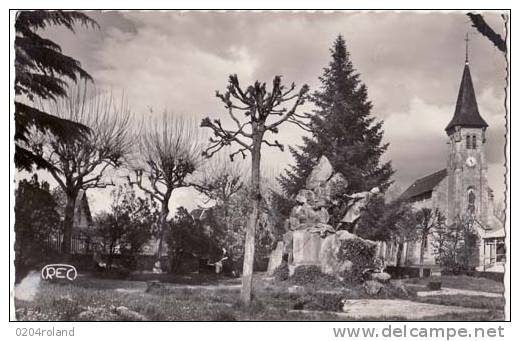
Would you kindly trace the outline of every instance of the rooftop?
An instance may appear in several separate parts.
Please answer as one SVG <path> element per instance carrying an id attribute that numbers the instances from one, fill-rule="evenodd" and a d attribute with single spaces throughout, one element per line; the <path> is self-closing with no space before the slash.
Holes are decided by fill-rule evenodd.
<path id="1" fill-rule="evenodd" d="M 406 189 L 400 197 L 400 199 L 407 200 L 411 199 L 433 190 L 435 186 L 436 186 L 447 176 L 447 172 L 446 168 L 436 172 L 418 179 L 409 187 Z"/>
<path id="2" fill-rule="evenodd" d="M 445 129 L 449 135 L 457 126 L 463 127 L 486 128 L 488 125 L 481 116 L 479 112 L 468 63 L 466 63 L 464 69 L 457 100 L 454 116 Z"/>

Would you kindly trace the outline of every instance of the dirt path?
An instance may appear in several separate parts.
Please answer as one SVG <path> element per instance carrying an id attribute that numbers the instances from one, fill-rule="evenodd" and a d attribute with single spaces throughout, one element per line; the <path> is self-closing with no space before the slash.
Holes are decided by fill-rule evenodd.
<path id="1" fill-rule="evenodd" d="M 423 297 L 427 296 L 450 295 L 455 295 L 476 296 L 493 297 L 500 298 L 504 296 L 499 293 L 495 293 L 483 291 L 471 290 L 460 289 L 448 288 L 442 288 L 441 290 L 429 291 L 418 291 L 416 296 Z"/>
<path id="2" fill-rule="evenodd" d="M 417 302 L 405 300 L 375 299 L 358 299 L 354 300 L 346 300 L 344 312 L 328 312 L 337 316 L 349 319 L 375 318 L 380 319 L 388 318 L 388 319 L 397 317 L 412 320 L 422 319 L 428 317 L 432 317 L 455 313 L 456 314 L 465 313 L 486 312 L 486 310 L 453 306 L 441 305 Z M 294 310 L 294 312 L 299 312 L 307 314 L 315 314 L 317 311 L 301 310 Z"/>

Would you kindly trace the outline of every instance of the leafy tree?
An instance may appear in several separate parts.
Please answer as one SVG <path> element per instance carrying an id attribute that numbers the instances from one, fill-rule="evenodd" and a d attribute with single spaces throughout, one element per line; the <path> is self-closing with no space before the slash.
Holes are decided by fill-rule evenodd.
<path id="1" fill-rule="evenodd" d="M 367 87 L 359 80 L 359 75 L 354 68 L 343 37 L 339 35 L 331 50 L 332 60 L 320 78 L 321 88 L 313 93 L 311 100 L 315 106 L 310 125 L 312 137 L 303 137 L 303 146 L 296 148 L 290 148 L 291 153 L 295 160 L 295 165 L 290 166 L 279 179 L 281 186 L 287 195 L 295 195 L 300 189 L 305 187 L 305 181 L 321 156 L 326 156 L 329 160 L 335 171 L 341 173 L 349 183 L 348 192 L 352 193 L 369 190 L 377 185 L 384 191 L 389 185 L 391 176 L 393 172 L 390 162 L 381 164 L 380 159 L 389 144 L 382 144 L 383 132 L 383 122 L 374 120 L 371 114 L 372 105 L 367 96 Z"/>
<path id="2" fill-rule="evenodd" d="M 276 241 L 282 240 L 284 234 L 289 231 L 287 218 L 288 219 L 291 213 L 293 207 L 297 205 L 297 202 L 293 199 L 286 196 L 285 194 L 275 190 L 270 190 L 268 201 L 267 209 L 270 225 L 273 229 L 273 240 Z"/>
<path id="3" fill-rule="evenodd" d="M 35 175 L 29 180 L 21 180 L 15 193 L 15 222 L 14 226 L 15 234 L 15 258 L 16 280 L 19 281 L 26 271 L 31 268 L 37 266 L 42 259 L 42 255 L 48 254 L 48 250 L 47 243 L 49 236 L 59 231 L 59 227 L 60 219 L 56 203 L 49 191 L 49 184 L 38 180 L 37 175 Z"/>
<path id="4" fill-rule="evenodd" d="M 156 227 L 159 215 L 158 210 L 154 201 L 147 198 L 138 197 L 133 189 L 127 186 L 119 186 L 111 192 L 112 202 L 109 212 L 103 212 L 96 217 L 96 223 L 98 234 L 102 237 L 103 243 L 103 248 L 108 254 L 107 265 L 111 265 L 115 254 L 121 254 L 126 256 L 131 264 L 135 256 L 141 252 L 143 247 L 150 239 Z"/>
<path id="5" fill-rule="evenodd" d="M 266 88 L 266 84 L 257 81 L 245 90 L 240 86 L 237 75 L 231 75 L 229 79 L 229 84 L 224 94 L 217 92 L 217 96 L 224 104 L 230 117 L 236 126 L 233 130 L 225 129 L 219 119 L 212 120 L 208 118 L 202 119 L 201 126 L 210 128 L 213 132 L 213 136 L 210 140 L 210 145 L 204 152 L 205 156 L 210 157 L 225 147 L 236 144 L 240 147 L 230 155 L 231 161 L 238 153 L 245 159 L 247 151 L 251 153 L 251 212 L 246 231 L 243 268 L 241 298 L 242 302 L 247 305 L 250 303 L 252 294 L 252 279 L 255 249 L 255 237 L 260 215 L 260 207 L 262 199 L 260 187 L 261 173 L 260 175 L 261 148 L 263 144 L 280 148 L 283 151 L 283 146 L 276 140 L 272 142 L 266 139 L 266 133 L 276 134 L 279 130 L 279 126 L 285 122 L 292 123 L 304 127 L 302 120 L 307 117 L 296 112 L 297 108 L 305 102 L 308 86 L 304 85 L 300 90 L 296 92 L 294 83 L 288 88 L 282 85 L 280 75 L 274 78 L 271 92 Z M 245 117 L 236 116 L 237 111 L 242 113 Z M 288 109 L 283 105 L 288 105 L 292 102 Z"/>
<path id="6" fill-rule="evenodd" d="M 163 242 L 168 224 L 167 220 L 169 213 L 169 205 L 174 189 L 191 186 L 186 180 L 201 164 L 201 134 L 194 123 L 182 117 L 168 116 L 165 112 L 160 118 L 152 119 L 141 134 L 139 138 L 138 149 L 135 154 L 135 162 L 133 166 L 135 175 L 134 179 L 128 176 L 129 184 L 136 185 L 154 200 L 160 203 L 161 207 L 158 236 L 158 244 L 156 258 L 160 262 L 163 249 Z"/>
<path id="7" fill-rule="evenodd" d="M 75 82 L 79 79 L 92 80 L 91 76 L 82 68 L 80 62 L 62 53 L 61 47 L 51 40 L 40 36 L 39 31 L 51 25 L 59 25 L 65 27 L 74 33 L 76 24 L 79 23 L 86 27 L 98 27 L 97 23 L 86 15 L 77 11 L 52 11 L 39 10 L 35 11 L 18 11 L 15 23 L 16 36 L 14 44 L 15 52 L 15 93 L 17 97 L 15 101 L 15 163 L 17 168 L 30 171 L 35 164 L 38 168 L 52 168 L 52 165 L 48 163 L 37 154 L 23 146 L 22 142 L 27 142 L 30 132 L 30 128 L 34 127 L 42 132 L 49 131 L 58 138 L 68 140 L 75 138 L 88 131 L 87 127 L 64 118 L 51 115 L 45 111 L 34 107 L 31 103 L 38 98 L 44 100 L 54 100 L 67 96 L 67 80 Z"/>
<path id="8" fill-rule="evenodd" d="M 206 235 L 202 223 L 202 222 L 196 219 L 189 213 L 187 209 L 179 206 L 174 217 L 169 223 L 169 232 L 166 236 L 167 243 L 170 248 L 170 251 L 175 251 L 181 249 L 185 252 L 197 255 L 205 255 L 213 253 L 217 247 L 214 246 L 214 240 L 211 240 L 210 235 L 211 231 L 207 231 Z"/>
<path id="9" fill-rule="evenodd" d="M 76 87 L 71 89 L 69 96 L 51 103 L 47 103 L 49 110 L 53 115 L 83 124 L 91 130 L 79 139 L 62 139 L 48 132 L 40 132 L 34 129 L 24 146 L 51 167 L 47 169 L 67 196 L 64 216 L 62 253 L 68 255 L 70 251 L 75 204 L 79 191 L 91 188 L 104 188 L 113 184 L 106 174 L 109 169 L 118 168 L 130 151 L 131 142 L 129 138 L 131 132 L 130 125 L 131 114 L 125 103 L 118 103 L 111 94 L 95 94 L 89 98 L 86 88 Z"/>
<path id="10" fill-rule="evenodd" d="M 169 220 L 168 224 L 168 228 L 165 235 L 165 239 L 169 248 L 169 252 L 171 261 L 171 271 L 176 272 L 181 272 L 185 271 L 191 257 L 195 257 L 199 259 L 207 259 L 213 261 L 218 260 L 222 253 L 219 235 L 218 234 L 219 230 L 213 215 L 213 209 L 207 209 L 202 221 L 199 216 L 192 216 L 185 207 L 179 207 L 173 219 Z"/>
<path id="11" fill-rule="evenodd" d="M 397 200 L 386 203 L 383 197 L 379 196 L 374 198 L 367 204 L 358 221 L 358 235 L 363 238 L 373 240 L 397 243 L 398 247 L 396 261 L 396 266 L 400 267 L 404 244 L 408 242 L 416 240 L 416 218 L 415 213 L 410 205 L 402 201 Z"/>

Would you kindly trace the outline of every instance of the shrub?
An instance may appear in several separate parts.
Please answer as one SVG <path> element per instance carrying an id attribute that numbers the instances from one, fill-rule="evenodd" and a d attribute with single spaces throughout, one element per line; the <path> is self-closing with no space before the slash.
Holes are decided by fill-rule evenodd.
<path id="1" fill-rule="evenodd" d="M 296 267 L 293 274 L 291 278 L 291 282 L 298 285 L 305 285 L 315 283 L 322 275 L 320 268 L 318 266 L 312 265 L 307 266 L 305 265 Z"/>
<path id="2" fill-rule="evenodd" d="M 344 297 L 344 295 L 340 293 L 333 293 L 335 294 L 327 293 L 316 293 L 312 295 L 312 305 L 305 309 L 328 311 L 339 311 L 341 308 L 341 302 Z"/>
<path id="3" fill-rule="evenodd" d="M 379 293 L 378 297 L 385 298 L 394 298 L 409 299 L 416 296 L 415 292 L 409 288 L 406 287 L 402 281 L 391 281 L 388 283 L 386 283 Z"/>
<path id="4" fill-rule="evenodd" d="M 303 297 L 303 296 L 298 297 L 294 300 L 295 302 L 292 307 L 295 310 L 304 310 L 327 311 L 340 311 L 342 307 L 342 301 L 345 297 L 345 293 L 339 292 L 335 293 L 316 292 L 310 293 Z"/>
<path id="5" fill-rule="evenodd" d="M 322 273 L 319 266 L 313 265 L 304 265 L 296 267 L 293 274 L 290 278 L 290 282 L 296 285 L 311 287 L 318 289 L 342 286 L 342 284 L 333 276 Z"/>
<path id="6" fill-rule="evenodd" d="M 307 266 L 303 265 L 295 268 L 294 273 L 291 277 L 291 282 L 297 285 L 305 285 L 314 284 L 320 280 L 324 275 L 321 271 L 319 267 L 314 265 Z"/>
<path id="7" fill-rule="evenodd" d="M 354 239 L 342 240 L 338 254 L 338 258 L 341 260 L 348 260 L 353 264 L 350 270 L 347 270 L 343 275 L 347 283 L 352 284 L 363 282 L 363 272 L 365 269 L 374 267 L 374 262 L 376 250 L 376 245 L 355 237 Z"/>
<path id="8" fill-rule="evenodd" d="M 286 281 L 289 277 L 289 268 L 287 263 L 285 262 L 284 262 L 274 270 L 273 275 L 276 281 Z"/>

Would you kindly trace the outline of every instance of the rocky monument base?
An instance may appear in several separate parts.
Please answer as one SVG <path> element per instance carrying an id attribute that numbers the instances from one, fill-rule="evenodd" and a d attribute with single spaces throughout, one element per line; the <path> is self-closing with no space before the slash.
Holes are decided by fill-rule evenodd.
<path id="1" fill-rule="evenodd" d="M 297 266 L 318 266 L 322 273 L 335 276 L 342 280 L 342 276 L 353 267 L 352 261 L 345 258 L 340 251 L 342 241 L 353 239 L 362 240 L 368 247 L 375 247 L 376 243 L 372 241 L 362 239 L 354 234 L 344 230 L 336 231 L 333 226 L 328 224 L 330 218 L 327 210 L 336 194 L 346 190 L 347 182 L 339 173 L 334 174 L 331 164 L 326 157 L 321 157 L 317 165 L 313 170 L 306 182 L 306 188 L 301 190 L 296 197 L 297 205 L 292 209 L 289 221 L 289 229 L 284 236 L 283 241 L 279 241 L 269 260 L 268 274 L 272 275 L 276 268 L 280 266 L 283 262 L 287 262 L 291 274 Z M 363 197 L 367 202 L 369 195 L 360 194 L 354 198 Z M 347 213 L 352 218 L 352 213 Z M 358 204 L 355 209 L 359 210 Z"/>

